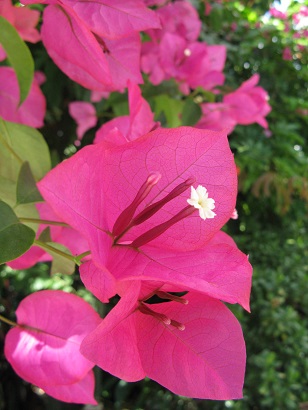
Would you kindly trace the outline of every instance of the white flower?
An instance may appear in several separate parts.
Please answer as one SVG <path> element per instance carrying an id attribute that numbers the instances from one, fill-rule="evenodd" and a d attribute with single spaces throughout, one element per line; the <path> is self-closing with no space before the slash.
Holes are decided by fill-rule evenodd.
<path id="1" fill-rule="evenodd" d="M 192 185 L 191 188 L 191 197 L 187 200 L 188 204 L 192 205 L 193 206 L 197 209 L 199 209 L 199 216 L 204 220 L 208 218 L 213 218 L 217 215 L 212 211 L 215 207 L 215 200 L 211 198 L 208 197 L 208 193 L 206 188 L 200 185 L 199 185 L 196 190 Z"/>

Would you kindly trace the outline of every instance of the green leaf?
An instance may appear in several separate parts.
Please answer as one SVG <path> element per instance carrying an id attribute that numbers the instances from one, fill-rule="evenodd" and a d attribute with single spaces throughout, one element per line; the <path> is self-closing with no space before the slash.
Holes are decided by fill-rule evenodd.
<path id="1" fill-rule="evenodd" d="M 47 243 L 48 242 L 52 242 L 51 235 L 50 227 L 46 227 L 41 233 L 38 239 L 39 241 Z"/>
<path id="2" fill-rule="evenodd" d="M 37 202 L 44 201 L 38 190 L 36 184 L 35 180 L 28 162 L 24 162 L 21 167 L 20 170 L 17 182 L 17 189 L 16 194 L 17 204 L 24 204 Z"/>
<path id="3" fill-rule="evenodd" d="M 195 103 L 192 99 L 187 99 L 185 102 L 183 109 L 182 116 L 182 125 L 188 126 L 192 126 L 196 124 L 200 118 L 202 113 L 201 110 L 200 106 Z"/>
<path id="4" fill-rule="evenodd" d="M 34 63 L 30 51 L 15 29 L 4 17 L 0 16 L 0 24 L 1 28 L 0 33 L 0 42 L 6 53 L 9 61 L 16 73 L 20 91 L 20 95 L 19 106 L 25 100 L 30 90 L 34 74 Z"/>
<path id="5" fill-rule="evenodd" d="M 166 118 L 168 127 L 176 127 L 181 125 L 182 123 L 180 118 L 183 110 L 184 101 L 175 99 L 163 94 L 155 98 L 155 112 L 158 114 L 162 112 L 164 113 Z"/>
<path id="6" fill-rule="evenodd" d="M 0 177 L 16 185 L 20 173 L 20 169 L 25 161 L 29 162 L 33 176 L 36 181 L 40 179 L 49 171 L 51 166 L 49 150 L 45 140 L 39 132 L 33 128 L 23 125 L 5 121 L 0 118 Z M 0 187 L 0 197 L 3 198 L 2 190 Z"/>
<path id="7" fill-rule="evenodd" d="M 0 200 L 0 264 L 13 260 L 25 253 L 32 245 L 34 241 L 35 237 L 35 233 L 32 229 L 27 226 L 20 223 L 16 215 L 10 206 L 4 202 Z"/>
<path id="8" fill-rule="evenodd" d="M 52 275 L 58 273 L 60 273 L 66 275 L 70 275 L 74 273 L 75 269 L 75 263 L 74 261 L 69 259 L 64 256 L 59 255 L 57 252 L 53 252 L 49 249 L 48 252 L 53 258 L 51 268 L 51 273 Z M 50 245 L 54 248 L 58 249 L 58 250 L 67 254 L 72 257 L 72 255 L 70 251 L 64 246 L 58 243 L 53 242 L 49 242 L 48 245 Z"/>

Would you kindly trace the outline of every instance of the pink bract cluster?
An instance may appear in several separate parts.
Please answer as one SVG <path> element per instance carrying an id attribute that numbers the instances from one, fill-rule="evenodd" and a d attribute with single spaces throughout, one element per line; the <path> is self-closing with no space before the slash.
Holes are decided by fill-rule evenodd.
<path id="1" fill-rule="evenodd" d="M 268 128 L 268 124 L 264 117 L 272 110 L 268 102 L 269 98 L 267 92 L 261 87 L 257 85 L 259 79 L 259 75 L 255 74 L 248 80 L 243 83 L 238 89 L 231 93 L 224 95 L 223 99 L 221 103 L 205 103 L 201 105 L 203 115 L 196 126 L 200 128 L 219 130 L 227 130 L 230 134 L 237 124 L 246 125 L 251 124 L 256 122 L 266 129 Z"/>
<path id="2" fill-rule="evenodd" d="M 190 89 L 194 89 L 199 86 L 207 90 L 213 90 L 215 87 L 224 83 L 224 75 L 221 73 L 224 67 L 226 56 L 226 50 L 225 46 L 217 45 L 208 45 L 204 42 L 197 41 L 201 28 L 201 22 L 197 13 L 193 6 L 189 2 L 183 1 L 171 3 L 157 9 L 157 15 L 160 17 L 162 29 L 160 30 L 154 29 L 146 31 L 152 40 L 142 44 L 142 50 L 141 65 L 143 71 L 148 74 L 151 82 L 156 85 L 167 79 L 173 78 L 178 82 L 180 89 L 184 94 L 188 94 Z"/>
<path id="3" fill-rule="evenodd" d="M 39 86 L 40 84 L 40 77 L 35 76 L 28 96 L 21 106 L 19 106 L 19 88 L 17 78 L 14 70 L 10 67 L 0 66 L 0 115 L 3 119 L 23 124 L 37 128 L 43 127 L 44 122 L 44 118 L 46 110 L 46 99 Z"/>
<path id="4" fill-rule="evenodd" d="M 96 101 L 114 91 L 128 90 L 129 114 L 104 123 L 96 132 L 94 143 L 85 147 L 50 171 L 37 185 L 46 203 L 37 205 L 41 224 L 37 233 L 37 240 L 48 231 L 50 240 L 66 247 L 75 257 L 80 256 L 80 277 L 86 288 L 104 304 L 117 295 L 121 299 L 103 320 L 91 306 L 78 296 L 59 291 L 43 291 L 32 294 L 22 301 L 17 311 L 17 326 L 8 332 L 5 347 L 5 355 L 17 373 L 55 398 L 68 402 L 95 404 L 93 366 L 97 365 L 106 371 L 129 382 L 149 377 L 177 394 L 190 397 L 217 400 L 242 398 L 246 358 L 245 345 L 240 325 L 224 303 L 238 303 L 249 312 L 252 269 L 247 257 L 221 229 L 230 218 L 236 218 L 237 172 L 233 156 L 228 143 L 227 132 L 237 124 L 245 125 L 256 122 L 267 129 L 265 115 L 270 111 L 265 90 L 258 86 L 259 76 L 255 75 L 233 92 L 225 95 L 220 103 L 202 104 L 203 115 L 197 127 L 161 128 L 137 84 L 143 82 L 139 64 L 154 85 L 174 77 L 184 95 L 199 86 L 218 94 L 217 86 L 224 84 L 225 47 L 198 42 L 201 22 L 194 7 L 186 1 L 98 0 L 24 0 L 25 4 L 44 3 L 41 38 L 51 58 L 73 80 L 93 91 L 91 99 Z M 18 89 L 16 77 L 11 67 L 0 67 L 0 98 L 4 101 L 0 114 L 6 119 L 38 127 L 42 125 L 46 103 L 38 85 L 40 78 L 36 77 L 27 100 L 18 108 Z M 77 123 L 77 146 L 86 131 L 97 124 L 96 108 L 90 102 L 76 101 L 69 104 L 69 112 Z M 13 268 L 22 269 L 52 258 L 38 246 L 34 247 L 17 259 L 8 263 Z M 145 30 L 151 39 L 141 45 L 139 32 Z M 157 6 L 154 12 L 146 7 Z"/>
<path id="5" fill-rule="evenodd" d="M 40 35 L 36 28 L 35 28 L 39 20 L 40 15 L 39 11 L 34 10 L 24 7 L 19 7 L 13 6 L 11 0 L 1 0 L 0 5 L 0 15 L 10 22 L 16 29 L 21 38 L 32 43 L 37 43 L 40 39 Z M 6 58 L 6 54 L 0 44 L 0 61 Z"/>
<path id="6" fill-rule="evenodd" d="M 117 138 L 111 143 L 110 135 L 94 145 L 86 147 L 50 172 L 38 185 L 41 193 L 57 215 L 85 238 L 91 251 L 91 258 L 80 265 L 81 278 L 86 287 L 103 303 L 118 293 L 122 298 L 106 318 L 88 330 L 79 344 L 81 356 L 105 370 L 127 381 L 136 381 L 148 376 L 178 394 L 192 397 L 216 399 L 241 398 L 245 366 L 245 345 L 239 324 L 222 302 L 239 303 L 248 311 L 251 280 L 251 267 L 246 256 L 239 251 L 231 238 L 220 230 L 234 212 L 237 189 L 236 167 L 225 133 L 183 127 L 176 129 L 158 129 L 127 142 Z M 53 387 L 65 385 L 65 389 L 52 389 L 34 367 L 19 366 L 24 351 L 22 342 L 11 336 L 7 340 L 7 357 L 17 372 L 26 379 L 38 385 L 48 393 L 66 401 L 92 402 L 88 398 L 93 386 L 89 380 L 83 390 L 87 395 L 81 394 L 79 383 L 86 383 L 89 369 L 64 381 L 55 370 L 50 383 Z M 206 186 L 209 196 L 215 200 L 215 218 L 202 220 L 195 208 L 187 204 L 191 186 Z M 22 328 L 10 332 L 23 332 L 29 347 L 39 342 L 32 334 L 29 342 L 28 326 L 52 333 L 44 324 L 32 323 L 31 313 L 29 319 L 19 320 Z M 59 364 L 57 353 L 58 344 L 50 351 L 50 339 L 40 335 L 39 343 L 48 350 L 50 359 Z M 51 292 L 43 298 L 56 305 L 58 296 Z M 152 296 L 158 296 L 164 303 L 151 303 Z M 43 366 L 45 357 L 40 355 L 36 360 Z M 40 303 L 39 295 L 33 302 L 28 296 L 30 303 Z"/>
<path id="7" fill-rule="evenodd" d="M 97 91 L 110 91 L 121 90 L 125 88 L 128 80 L 138 83 L 143 83 L 139 64 L 141 43 L 139 32 L 150 28 L 159 28 L 160 24 L 157 15 L 145 6 L 142 0 L 129 0 L 124 2 L 120 0 L 77 1 L 69 0 L 60 1 L 50 0 L 25 0 L 24 4 L 41 3 L 48 4 L 43 13 L 43 22 L 41 30 L 42 40 L 50 56 L 63 72 L 76 82 L 89 89 Z"/>

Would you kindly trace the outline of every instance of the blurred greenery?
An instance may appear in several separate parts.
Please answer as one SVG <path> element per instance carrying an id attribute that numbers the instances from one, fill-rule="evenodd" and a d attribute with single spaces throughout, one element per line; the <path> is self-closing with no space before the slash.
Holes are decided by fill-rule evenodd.
<path id="1" fill-rule="evenodd" d="M 256 73 L 260 74 L 260 85 L 269 92 L 272 111 L 268 117 L 270 134 L 257 125 L 237 126 L 229 139 L 239 170 L 239 193 L 237 205 L 239 219 L 230 221 L 226 229 L 236 240 L 240 249 L 249 255 L 254 271 L 250 314 L 235 306 L 229 306 L 241 322 L 247 345 L 247 368 L 243 400 L 222 402 L 201 401 L 176 396 L 149 379 L 136 383 L 126 383 L 96 368 L 96 398 L 104 405 L 96 409 L 136 409 L 162 410 L 166 409 L 193 410 L 201 409 L 270 410 L 297 410 L 308 400 L 308 248 L 308 224 L 307 213 L 308 191 L 308 143 L 307 139 L 308 113 L 307 91 L 308 87 L 307 52 L 308 38 L 294 39 L 294 28 L 286 32 L 282 21 L 271 18 L 267 12 L 270 5 L 269 0 L 212 2 L 212 12 L 206 17 L 204 13 L 204 2 L 195 0 L 193 4 L 199 9 L 203 24 L 201 39 L 210 44 L 223 44 L 227 46 L 226 81 L 222 91 L 229 92 Z M 51 150 L 53 165 L 77 151 L 74 145 L 76 126 L 68 113 L 68 102 L 75 100 L 89 100 L 90 93 L 66 78 L 52 62 L 41 44 L 31 45 L 31 50 L 37 69 L 43 70 L 48 79 L 42 87 L 47 98 L 48 108 L 45 127 L 41 130 Z M 14 312 L 20 300 L 33 291 L 44 289 L 59 289 L 80 294 L 102 313 L 103 306 L 83 288 L 77 273 L 71 276 L 57 275 L 50 276 L 50 264 L 39 264 L 28 270 L 16 271 L 4 266 L 0 267 L 0 312 L 14 320 Z M 190 125 L 200 117 L 200 110 L 194 99 L 196 94 L 183 98 L 173 80 L 154 87 L 146 81 L 143 92 L 163 126 Z M 0 410 L 76 409 L 85 407 L 60 403 L 44 395 L 17 377 L 2 355 L 0 363 Z M 127 94 L 113 93 L 109 99 L 96 104 L 101 123 L 127 112 Z M 287 45 L 294 55 L 291 61 L 282 59 L 283 51 Z M 83 139 L 82 146 L 93 141 L 95 130 L 90 130 Z M 215 96 L 211 93 L 200 92 L 203 101 L 212 102 Z M 289 13 L 298 11 L 302 3 L 292 0 Z M 0 339 L 2 343 L 8 325 L 0 324 Z"/>

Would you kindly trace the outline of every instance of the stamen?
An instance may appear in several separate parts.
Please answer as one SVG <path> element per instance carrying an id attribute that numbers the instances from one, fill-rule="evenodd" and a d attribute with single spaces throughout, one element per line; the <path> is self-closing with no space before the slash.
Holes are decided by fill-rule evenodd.
<path id="1" fill-rule="evenodd" d="M 171 320 L 171 321 L 170 325 L 176 328 L 181 331 L 184 331 L 185 329 L 185 325 L 181 323 L 174 320 Z"/>
<path id="2" fill-rule="evenodd" d="M 157 184 L 161 177 L 160 173 L 156 172 L 149 175 L 149 176 L 145 182 L 141 187 L 135 197 L 133 201 L 119 216 L 115 222 L 112 233 L 117 239 L 124 234 L 126 229 L 129 227 L 134 214 L 137 208 L 140 204 L 149 194 L 152 188 Z"/>
<path id="3" fill-rule="evenodd" d="M 175 295 L 162 291 L 155 291 L 156 295 L 162 299 L 170 300 L 172 301 L 179 302 L 179 303 L 187 305 L 188 304 L 188 300 L 182 297 Z"/>
<path id="4" fill-rule="evenodd" d="M 188 188 L 195 182 L 195 178 L 191 177 L 176 187 L 165 197 L 159 201 L 153 204 L 148 206 L 135 217 L 132 221 L 132 226 L 138 225 L 148 219 L 153 215 L 167 203 L 184 192 Z"/>
<path id="5" fill-rule="evenodd" d="M 167 221 L 151 229 L 138 237 L 132 242 L 131 246 L 137 248 L 153 240 L 157 237 L 159 236 L 166 231 L 166 230 L 179 221 L 185 218 L 195 212 L 195 208 L 189 205 L 183 209 L 173 217 Z"/>
<path id="6" fill-rule="evenodd" d="M 156 312 L 147 307 L 143 302 L 141 302 L 138 309 L 139 309 L 140 312 L 145 314 L 150 315 L 167 325 L 170 325 L 172 322 L 172 320 L 165 315 L 161 313 Z"/>

